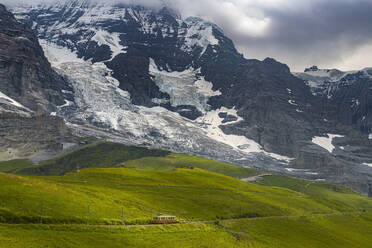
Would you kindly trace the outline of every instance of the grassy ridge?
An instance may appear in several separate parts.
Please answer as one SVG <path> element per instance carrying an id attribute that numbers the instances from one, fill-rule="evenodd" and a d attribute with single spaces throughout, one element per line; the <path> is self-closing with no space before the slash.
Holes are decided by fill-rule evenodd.
<path id="1" fill-rule="evenodd" d="M 173 214 L 185 219 L 202 220 L 212 220 L 220 218 L 291 215 L 318 213 L 331 213 L 355 211 L 372 206 L 372 199 L 363 197 L 358 194 L 332 191 L 327 187 L 320 187 L 325 197 L 319 196 L 313 196 L 283 188 L 251 184 L 220 174 L 199 169 L 179 169 L 168 171 L 161 171 L 121 168 L 99 169 L 83 169 L 80 173 L 74 172 L 61 177 L 35 177 L 6 174 L 0 174 L 0 221 L 5 222 L 21 223 L 38 222 L 42 212 L 46 223 L 85 223 L 89 217 L 89 223 L 120 223 L 123 210 L 126 223 L 148 223 L 153 215 L 162 213 Z"/>
<path id="2" fill-rule="evenodd" d="M 158 170 L 162 171 L 171 170 L 177 168 L 198 168 L 213 172 L 219 173 L 225 175 L 237 178 L 243 178 L 251 176 L 257 172 L 256 170 L 239 166 L 217 161 L 190 155 L 172 153 L 165 157 L 149 157 L 128 161 L 122 164 L 122 166 L 129 168 L 147 169 L 154 170 Z"/>
<path id="3" fill-rule="evenodd" d="M 70 153 L 43 163 L 39 165 L 35 165 L 27 160 L 15 160 L 0 162 L 0 172 L 24 174 L 26 175 L 53 176 L 63 175 L 78 169 L 91 168 L 111 168 L 120 167 L 144 169 L 157 170 L 164 171 L 179 168 L 199 168 L 233 177 L 240 178 L 248 177 L 258 172 L 255 170 L 235 165 L 190 155 L 171 153 L 166 151 L 156 150 L 125 145 L 107 142 L 102 143 L 85 146 L 77 150 Z"/>
<path id="4" fill-rule="evenodd" d="M 158 170 L 162 171 L 171 170 L 177 168 L 199 168 L 238 178 L 242 178 L 250 176 L 256 172 L 255 170 L 222 162 L 212 160 L 195 156 L 171 153 L 166 151 L 156 150 L 149 149 L 108 142 L 101 142 L 101 143 L 85 146 L 70 153 L 43 163 L 39 165 L 35 165 L 27 160 L 16 160 L 0 162 L 0 172 L 24 174 L 27 175 L 52 176 L 63 175 L 78 169 L 91 168 L 108 168 L 121 167 L 145 169 Z"/>
<path id="5" fill-rule="evenodd" d="M 89 168 L 104 168 L 117 167 L 121 163 L 125 161 L 137 159 L 150 156 L 152 157 L 165 156 L 169 154 L 169 152 L 165 151 L 143 148 L 108 142 L 101 142 L 101 143 L 85 146 L 66 155 L 51 160 L 41 164 L 41 165 L 34 167 L 17 170 L 17 173 L 31 175 L 42 175 L 46 176 L 53 175 L 61 175 L 78 169 Z"/>

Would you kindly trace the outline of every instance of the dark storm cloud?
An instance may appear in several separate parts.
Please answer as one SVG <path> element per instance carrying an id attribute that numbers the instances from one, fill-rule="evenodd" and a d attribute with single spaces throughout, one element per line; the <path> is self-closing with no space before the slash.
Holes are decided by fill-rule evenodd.
<path id="1" fill-rule="evenodd" d="M 299 70 L 306 66 L 313 64 L 318 64 L 324 67 L 330 67 L 334 66 L 353 69 L 372 66 L 372 52 L 371 48 L 372 40 L 372 1 L 339 1 L 315 1 L 305 8 L 299 8 L 292 10 L 284 9 L 273 9 L 271 8 L 263 9 L 264 15 L 270 17 L 270 24 L 263 36 L 255 37 L 246 36 L 238 34 L 232 34 L 237 45 L 245 52 L 246 56 L 261 57 L 269 56 L 278 58 L 290 64 L 292 68 Z"/>
<path id="2" fill-rule="evenodd" d="M 101 2 L 143 4 L 150 7 L 170 6 L 175 8 L 185 16 L 193 15 L 200 16 L 216 23 L 225 30 L 226 34 L 234 40 L 239 50 L 249 58 L 258 58 L 273 57 L 290 65 L 293 70 L 301 70 L 306 66 L 316 64 L 322 67 L 340 67 L 344 69 L 353 69 L 372 66 L 372 16 L 372 0 L 90 0 Z M 9 4 L 19 3 L 23 4 L 29 3 L 52 2 L 47 0 L 0 0 Z"/>

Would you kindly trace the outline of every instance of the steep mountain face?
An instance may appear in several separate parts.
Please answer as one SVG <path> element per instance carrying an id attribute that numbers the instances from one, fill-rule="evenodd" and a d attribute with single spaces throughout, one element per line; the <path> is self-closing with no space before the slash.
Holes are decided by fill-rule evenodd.
<path id="1" fill-rule="evenodd" d="M 329 180 L 350 185 L 366 194 L 370 193 L 371 169 L 367 164 L 372 162 L 372 155 L 359 156 L 372 147 L 369 139 L 360 131 L 345 121 L 339 122 L 340 109 L 337 103 L 314 94 L 312 86 L 292 74 L 287 66 L 269 58 L 262 61 L 244 58 L 235 48 L 233 43 L 216 25 L 194 17 L 184 19 L 176 13 L 165 8 L 156 10 L 135 6 L 100 4 L 93 4 L 88 1 L 75 0 L 58 3 L 53 5 L 23 6 L 12 9 L 18 19 L 33 28 L 37 33 L 46 55 L 53 66 L 70 84 L 72 90 L 66 90 L 65 103 L 60 105 L 52 114 L 63 117 L 77 135 L 102 137 L 125 143 L 155 147 L 181 152 L 193 153 L 256 168 L 266 169 L 317 180 Z M 350 149 L 340 149 L 345 145 L 350 143 Z"/>
<path id="2" fill-rule="evenodd" d="M 60 105 L 64 103 L 64 95 L 62 90 L 68 90 L 69 88 L 62 78 L 52 70 L 48 60 L 44 57 L 42 49 L 38 42 L 38 39 L 31 29 L 17 21 L 10 12 L 7 11 L 3 5 L 0 5 L 0 69 L 0 92 L 26 106 L 31 110 L 39 113 L 53 110 L 56 105 Z"/>
<path id="3" fill-rule="evenodd" d="M 313 95 L 327 100 L 336 106 L 335 112 L 338 122 L 347 125 L 352 126 L 360 130 L 364 133 L 368 134 L 372 133 L 372 68 L 368 68 L 358 71 L 343 72 L 335 69 L 320 69 L 315 66 L 312 67 L 307 69 L 306 68 L 304 73 L 295 73 L 296 76 L 305 80 L 306 84 L 311 88 Z"/>
<path id="4" fill-rule="evenodd" d="M 57 117 L 49 117 L 49 112 L 55 110 L 57 105 L 63 104 L 66 97 L 62 91 L 70 89 L 68 85 L 51 67 L 48 61 L 44 56 L 43 51 L 38 42 L 38 39 L 31 29 L 17 21 L 11 13 L 7 11 L 3 5 L 0 5 L 0 138 L 0 160 L 7 159 L 25 157 L 41 153 L 44 151 L 55 152 L 63 150 L 63 143 L 67 140 L 73 140 L 62 119 Z"/>

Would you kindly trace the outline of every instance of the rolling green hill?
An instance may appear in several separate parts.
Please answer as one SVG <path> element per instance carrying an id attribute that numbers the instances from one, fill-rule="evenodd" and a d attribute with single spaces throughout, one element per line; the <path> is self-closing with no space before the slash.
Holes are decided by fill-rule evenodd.
<path id="1" fill-rule="evenodd" d="M 160 156 L 165 156 L 169 154 L 167 151 L 155 150 L 108 142 L 103 142 L 97 144 L 89 145 L 63 156 L 46 162 L 36 167 L 24 169 L 17 171 L 22 174 L 37 175 L 61 175 L 78 169 L 89 168 L 107 168 L 114 167 L 125 161 L 151 156 L 153 157 Z"/>
<path id="2" fill-rule="evenodd" d="M 33 165 L 23 160 L 9 161 L 0 165 L 3 171 L 28 172 L 38 174 L 51 174 L 55 176 L 35 176 L 4 173 L 0 173 L 0 247 L 42 247 L 176 247 L 259 247 L 368 247 L 372 242 L 372 199 L 360 195 L 345 187 L 323 182 L 314 182 L 277 175 L 266 176 L 256 184 L 244 182 L 238 179 L 256 175 L 257 171 L 229 164 L 192 156 L 125 146 L 109 143 L 101 143 L 84 147 L 74 152 L 39 165 Z M 159 226 L 150 225 L 153 216 L 160 214 L 174 214 L 182 224 Z"/>
<path id="3" fill-rule="evenodd" d="M 162 213 L 174 214 L 184 219 L 205 220 L 223 219 L 242 217 L 294 215 L 318 213 L 334 213 L 356 211 L 372 207 L 372 199 L 350 192 L 337 192 L 320 183 L 315 183 L 308 187 L 318 187 L 319 195 L 311 195 L 284 188 L 258 185 L 244 182 L 228 176 L 200 169 L 178 169 L 163 171 L 123 168 L 107 168 L 101 169 L 91 168 L 57 177 L 37 177 L 8 174 L 0 174 L 0 217 L 6 222 L 23 223 L 39 221 L 42 212 L 44 216 L 44 222 L 53 223 L 85 223 L 88 217 L 91 223 L 120 223 L 123 210 L 126 223 L 148 223 L 151 219 L 151 215 Z"/>
<path id="4" fill-rule="evenodd" d="M 190 155 L 172 153 L 167 156 L 163 157 L 149 157 L 133 160 L 128 161 L 122 164 L 123 167 L 130 168 L 157 170 L 163 171 L 170 170 L 177 168 L 199 168 L 210 171 L 237 178 L 245 178 L 253 175 L 259 173 L 256 170 L 239 166 L 217 161 Z"/>
<path id="5" fill-rule="evenodd" d="M 20 170 L 37 166 L 37 165 L 32 164 L 29 160 L 25 159 L 15 159 L 17 160 L 4 161 L 0 161 L 0 172 L 11 173 L 15 173 Z"/>
<path id="6" fill-rule="evenodd" d="M 171 153 L 167 151 L 156 150 L 108 142 L 101 142 L 101 143 L 89 145 L 83 147 L 63 156 L 47 161 L 39 165 L 33 165 L 29 160 L 16 160 L 0 162 L 0 172 L 24 174 L 28 175 L 49 176 L 57 176 L 80 169 L 89 168 L 110 168 L 121 167 L 145 169 L 160 170 L 164 171 L 179 168 L 200 168 L 211 171 L 234 177 L 248 177 L 257 171 L 239 166 L 190 155 Z"/>
<path id="7" fill-rule="evenodd" d="M 231 233 L 240 238 L 240 243 L 249 247 L 261 248 L 282 247 L 311 248 L 329 248 L 333 247 L 342 248 L 366 248 L 371 247 L 372 241 L 372 213 L 367 214 L 351 214 L 328 216 L 313 216 L 293 217 L 244 220 L 232 220 L 222 221 L 221 224 Z"/>

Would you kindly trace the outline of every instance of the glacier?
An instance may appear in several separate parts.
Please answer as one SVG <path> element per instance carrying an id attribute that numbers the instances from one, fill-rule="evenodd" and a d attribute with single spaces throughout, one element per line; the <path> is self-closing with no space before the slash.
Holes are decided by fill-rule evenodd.
<path id="1" fill-rule="evenodd" d="M 217 110 L 210 110 L 207 103 L 208 97 L 221 93 L 212 89 L 212 85 L 203 78 L 198 76 L 198 70 L 190 69 L 183 72 L 169 72 L 158 68 L 152 60 L 149 73 L 155 75 L 155 80 L 161 87 L 165 91 L 169 90 L 172 104 L 179 104 L 176 99 L 182 99 L 197 107 L 203 112 L 202 116 L 193 121 L 159 106 L 149 108 L 132 104 L 130 94 L 120 89 L 118 81 L 112 77 L 111 72 L 104 63 L 93 63 L 79 59 L 75 53 L 50 42 L 40 41 L 46 55 L 57 72 L 67 78 L 73 88 L 74 102 L 66 101 L 54 114 L 64 118 L 75 134 L 83 136 L 92 136 L 118 142 L 148 147 L 166 149 L 177 152 L 185 152 L 232 162 L 244 165 L 254 165 L 261 168 L 265 165 L 275 167 L 277 171 L 283 170 L 292 159 L 284 156 L 266 152 L 258 143 L 243 136 L 225 134 L 219 126 L 232 124 L 242 120 L 235 109 L 230 109 L 223 107 Z M 224 113 L 236 117 L 235 121 L 224 123 L 219 113 Z M 278 164 L 283 166 L 273 166 Z"/>

